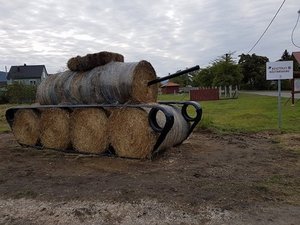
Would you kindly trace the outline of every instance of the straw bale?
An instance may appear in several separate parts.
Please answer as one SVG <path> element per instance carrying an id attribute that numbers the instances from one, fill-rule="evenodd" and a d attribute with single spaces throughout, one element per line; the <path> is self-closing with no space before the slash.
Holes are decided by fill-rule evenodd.
<path id="1" fill-rule="evenodd" d="M 19 143 L 24 145 L 35 146 L 37 143 L 39 138 L 40 130 L 40 120 L 38 112 L 35 111 L 30 109 L 20 109 L 15 113 L 14 120 L 12 127 L 12 130 L 16 138 Z"/>
<path id="2" fill-rule="evenodd" d="M 103 103 L 104 101 L 99 89 L 98 90 L 97 85 L 99 82 L 99 76 L 95 76 L 94 73 L 89 72 L 91 73 L 86 73 L 84 78 L 80 80 L 79 88 L 79 95 L 82 103 L 87 104 L 92 104 Z"/>
<path id="3" fill-rule="evenodd" d="M 50 90 L 54 91 L 51 94 L 51 95 L 56 96 L 56 100 L 55 104 L 66 103 L 70 102 L 69 98 L 65 95 L 65 84 L 68 80 L 72 79 L 76 75 L 74 72 L 70 71 L 66 71 L 63 77 L 61 73 L 56 74 L 57 78 L 55 80 L 52 84 L 54 87 Z M 52 85 L 50 84 L 49 84 L 50 86 Z"/>
<path id="4" fill-rule="evenodd" d="M 53 86 L 54 82 L 55 78 L 56 80 L 57 75 L 51 75 L 49 76 L 41 82 L 37 89 L 36 99 L 36 103 L 37 102 L 41 104 L 53 104 L 53 102 L 57 102 L 56 97 L 56 95 L 53 96 L 54 90 L 50 90 L 55 87 Z"/>
<path id="5" fill-rule="evenodd" d="M 142 61 L 138 62 L 128 63 L 112 62 L 103 66 L 99 67 L 101 75 L 100 78 L 100 89 L 103 97 L 107 103 L 123 103 L 127 102 L 140 103 L 155 102 L 157 98 L 158 88 L 157 84 L 149 86 L 147 85 L 149 81 L 156 79 L 156 74 L 154 69 L 150 63 L 146 61 Z"/>
<path id="6" fill-rule="evenodd" d="M 86 73 L 80 72 L 74 73 L 73 71 L 73 75 L 69 77 L 68 78 L 64 84 L 63 87 L 63 91 L 64 99 L 68 102 L 72 104 L 79 104 L 86 103 L 88 102 L 84 102 L 80 94 L 81 84 L 82 80 L 86 79 Z M 61 75 L 64 76 L 64 74 Z"/>
<path id="7" fill-rule="evenodd" d="M 157 98 L 158 86 L 156 85 L 147 86 L 148 82 L 156 78 L 156 74 L 155 71 L 149 62 L 145 61 L 131 63 L 111 62 L 103 66 L 100 66 L 86 72 L 78 72 L 66 71 L 49 77 L 42 82 L 37 93 L 37 101 L 41 104 L 58 104 L 68 102 L 72 104 L 117 103 L 124 103 L 128 102 L 139 103 L 155 102 Z"/>
<path id="8" fill-rule="evenodd" d="M 109 120 L 109 126 L 110 142 L 115 151 L 118 156 L 131 158 L 149 158 L 158 139 L 160 133 L 155 133 L 150 126 L 148 119 L 149 108 L 123 108 L 118 110 L 113 110 Z M 179 144 L 187 138 L 189 127 L 189 123 L 182 117 L 181 112 L 178 108 L 172 106 L 162 105 L 162 107 L 168 108 L 174 117 L 174 124 L 163 142 L 157 150 L 159 151 Z M 164 127 L 166 119 L 163 113 L 160 110 L 157 114 L 157 121 L 160 126 Z"/>
<path id="9" fill-rule="evenodd" d="M 159 105 L 167 109 L 173 114 L 174 118 L 174 123 L 172 128 L 169 132 L 162 144 L 159 146 L 158 150 L 162 150 L 180 144 L 187 138 L 190 127 L 190 125 L 184 118 L 181 113 L 181 109 L 180 109 L 175 106 L 163 105 Z M 161 110 L 157 114 L 157 121 L 159 126 L 160 124 L 160 127 L 164 127 L 166 120 L 166 119 Z"/>
<path id="10" fill-rule="evenodd" d="M 66 71 L 63 73 L 59 73 L 51 75 L 44 79 L 38 87 L 36 97 L 36 102 L 40 103 L 42 105 L 48 105 L 52 104 L 54 105 L 69 101 L 68 96 L 65 92 L 65 85 L 74 76 L 74 72 L 70 71 Z"/>
<path id="11" fill-rule="evenodd" d="M 150 155 L 154 145 L 156 142 L 157 136 L 152 130 L 149 125 L 148 120 L 148 113 L 144 110 L 140 108 L 123 108 L 116 110 L 112 110 L 112 113 L 109 119 L 109 128 L 110 142 L 112 146 L 115 150 L 117 155 L 121 157 L 134 158 L 146 158 Z"/>
<path id="12" fill-rule="evenodd" d="M 66 110 L 61 109 L 57 108 L 52 108 L 50 109 L 44 109 L 41 114 L 41 135 L 40 137 L 42 146 L 48 148 L 50 148 L 62 150 L 68 149 L 70 146 L 71 140 L 70 142 L 69 125 L 70 116 L 68 111 Z"/>
<path id="13" fill-rule="evenodd" d="M 156 102 L 158 90 L 158 85 L 156 84 L 149 86 L 147 86 L 148 82 L 152 80 L 156 79 L 156 74 L 154 69 L 150 63 L 146 61 L 142 61 L 138 63 L 133 72 L 132 91 L 131 95 L 132 97 L 131 101 L 139 103 L 140 102 Z"/>
<path id="14" fill-rule="evenodd" d="M 101 153 L 105 151 L 108 147 L 109 142 L 108 141 L 107 123 L 108 121 L 107 115 L 103 109 L 95 108 L 87 108 L 85 109 L 75 109 L 71 115 L 71 139 L 74 149 L 80 152 L 89 153 Z"/>
<path id="15" fill-rule="evenodd" d="M 106 64 L 112 61 L 124 62 L 124 56 L 118 53 L 104 51 L 99 53 L 87 54 L 88 55 L 82 57 L 80 56 L 74 57 L 68 60 L 67 64 L 68 68 L 72 71 L 87 71 L 92 69 L 98 66 L 101 66 Z"/>

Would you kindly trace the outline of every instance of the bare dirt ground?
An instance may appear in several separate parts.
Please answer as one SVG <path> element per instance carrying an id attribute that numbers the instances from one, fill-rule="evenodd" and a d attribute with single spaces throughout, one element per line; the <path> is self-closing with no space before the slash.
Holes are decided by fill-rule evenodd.
<path id="1" fill-rule="evenodd" d="M 152 161 L 147 160 L 143 161 L 118 158 L 80 155 L 64 153 L 51 150 L 38 150 L 30 148 L 22 148 L 16 143 L 11 133 L 0 134 L 0 224 L 291 224 L 300 224 L 300 137 L 296 135 L 280 135 L 266 133 L 225 135 L 201 132 L 195 133 L 179 147 L 171 148 Z"/>

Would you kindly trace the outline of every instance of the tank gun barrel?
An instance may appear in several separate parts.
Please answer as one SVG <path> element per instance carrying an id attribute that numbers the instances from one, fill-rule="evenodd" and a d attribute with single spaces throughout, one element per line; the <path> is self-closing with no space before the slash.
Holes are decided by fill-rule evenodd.
<path id="1" fill-rule="evenodd" d="M 147 85 L 149 86 L 160 82 L 163 81 L 179 76 L 183 75 L 187 73 L 195 71 L 200 69 L 199 65 L 196 65 L 196 66 L 189 68 L 185 70 L 180 71 L 170 75 L 160 78 L 159 78 L 149 81 Z"/>

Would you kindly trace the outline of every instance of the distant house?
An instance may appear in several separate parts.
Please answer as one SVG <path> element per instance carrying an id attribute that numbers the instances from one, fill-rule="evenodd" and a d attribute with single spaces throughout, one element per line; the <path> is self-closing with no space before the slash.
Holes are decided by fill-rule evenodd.
<path id="1" fill-rule="evenodd" d="M 14 82 L 22 83 L 28 85 L 36 85 L 40 84 L 42 80 L 46 78 L 48 75 L 46 68 L 44 65 L 28 65 L 24 64 L 23 66 L 12 66 L 9 71 L 7 77 L 7 82 L 8 84 L 12 84 Z"/>
<path id="2" fill-rule="evenodd" d="M 179 89 L 180 85 L 176 83 L 170 81 L 166 83 L 161 86 L 161 90 L 163 94 L 174 94 L 179 92 Z"/>
<path id="3" fill-rule="evenodd" d="M 6 86 L 7 85 L 7 81 L 6 74 L 5 72 L 0 71 L 0 87 Z"/>

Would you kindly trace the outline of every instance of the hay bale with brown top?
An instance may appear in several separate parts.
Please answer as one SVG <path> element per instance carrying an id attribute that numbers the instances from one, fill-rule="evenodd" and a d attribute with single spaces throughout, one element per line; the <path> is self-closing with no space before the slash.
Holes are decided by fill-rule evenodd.
<path id="1" fill-rule="evenodd" d="M 68 71 L 55 75 L 53 75 L 42 81 L 42 82 L 37 93 L 37 99 L 39 103 L 43 105 L 56 104 L 60 104 L 64 102 L 68 102 L 74 104 L 115 103 L 120 103 L 122 104 L 127 102 L 140 103 L 155 102 L 157 98 L 158 88 L 157 84 L 148 86 L 148 82 L 155 79 L 156 75 L 155 71 L 150 63 L 145 61 L 131 63 L 111 62 L 103 66 L 98 67 L 86 72 L 74 72 Z M 57 76 L 57 78 L 53 78 L 52 76 Z"/>
<path id="2" fill-rule="evenodd" d="M 155 133 L 149 124 L 148 116 L 149 108 L 122 108 L 117 110 L 113 110 L 109 120 L 109 128 L 110 142 L 115 151 L 118 156 L 132 158 L 150 158 L 154 147 L 158 139 L 160 133 Z M 182 116 L 180 110 L 174 107 L 165 105 L 167 106 L 161 106 L 168 108 L 174 116 L 174 125 L 157 151 L 171 147 L 180 143 L 187 138 L 189 127 L 189 125 Z M 165 116 L 160 110 L 157 114 L 157 122 L 162 128 L 165 123 Z"/>
<path id="3" fill-rule="evenodd" d="M 88 108 L 84 109 L 75 109 L 71 115 L 71 138 L 72 144 L 74 149 L 80 152 L 89 153 L 103 153 L 108 147 L 109 142 L 108 141 L 108 136 L 107 127 L 108 119 L 106 113 L 103 109 L 95 108 Z"/>
<path id="4" fill-rule="evenodd" d="M 39 138 L 40 132 L 40 119 L 39 114 L 37 111 L 29 109 L 20 109 L 15 113 L 14 117 L 14 121 L 12 126 L 12 130 L 16 139 L 17 139 L 18 143 L 25 145 L 31 146 L 35 146 L 37 143 Z"/>
<path id="5" fill-rule="evenodd" d="M 41 134 L 40 138 L 42 146 L 46 148 L 56 149 L 61 150 L 65 150 L 69 148 L 71 146 L 69 125 L 70 123 L 70 116 L 68 111 L 63 109 L 56 108 L 53 108 L 49 109 L 44 109 L 41 114 Z"/>
<path id="6" fill-rule="evenodd" d="M 80 56 L 74 57 L 68 60 L 67 64 L 68 68 L 72 71 L 87 71 L 92 69 L 98 66 L 101 66 L 106 64 L 112 61 L 123 62 L 124 62 L 124 56 L 118 53 L 104 51 L 98 53 L 88 54 L 85 56 Z"/>

